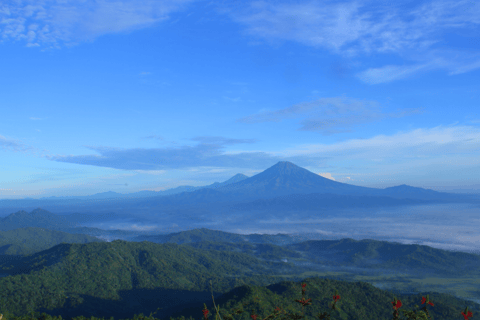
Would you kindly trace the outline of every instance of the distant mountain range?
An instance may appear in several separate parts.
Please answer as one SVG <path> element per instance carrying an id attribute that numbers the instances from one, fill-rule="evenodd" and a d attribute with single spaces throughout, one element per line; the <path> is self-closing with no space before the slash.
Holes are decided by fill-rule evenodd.
<path id="1" fill-rule="evenodd" d="M 70 216 L 68 221 L 82 223 L 81 218 L 88 215 L 105 220 L 110 216 L 111 220 L 121 217 L 162 219 L 164 224 L 173 223 L 179 225 L 184 225 L 204 221 L 221 221 L 228 218 L 232 224 L 237 219 L 257 219 L 274 214 L 280 218 L 286 217 L 291 210 L 326 210 L 388 207 L 411 205 L 451 203 L 480 203 L 480 197 L 476 195 L 453 194 L 403 185 L 381 189 L 356 186 L 331 180 L 311 172 L 292 163 L 283 161 L 278 163 L 262 172 L 251 177 L 239 174 L 222 183 L 215 183 L 205 187 L 179 187 L 161 192 L 143 191 L 127 195 L 108 192 L 85 197 L 33 199 L 0 200 L 0 216 L 23 210 L 33 210 L 38 208 Z"/>
<path id="2" fill-rule="evenodd" d="M 182 186 L 162 191 L 143 191 L 127 194 L 123 194 L 110 191 L 87 196 L 45 197 L 38 199 L 28 199 L 0 200 L 0 206 L 7 206 L 11 204 L 20 204 L 24 200 L 28 204 L 38 201 L 53 201 L 58 202 L 66 200 L 74 200 L 131 199 L 164 197 L 176 195 L 176 199 L 187 197 L 186 193 L 209 194 L 204 190 L 212 189 L 228 196 L 230 200 L 238 200 L 279 197 L 284 195 L 299 194 L 327 193 L 343 195 L 387 196 L 400 199 L 442 200 L 446 198 L 460 200 L 466 200 L 477 199 L 476 195 L 466 194 L 453 194 L 403 185 L 381 189 L 357 186 L 339 182 L 318 175 L 287 161 L 282 161 L 260 173 L 250 177 L 243 174 L 237 174 L 231 178 L 221 183 L 217 182 L 210 185 L 197 187 L 189 186 Z M 214 195 L 220 194 L 213 192 Z"/>
<path id="3" fill-rule="evenodd" d="M 85 196 L 58 196 L 43 197 L 38 199 L 28 198 L 24 198 L 27 200 L 70 200 L 75 199 L 79 200 L 119 198 L 142 198 L 147 197 L 166 196 L 186 192 L 190 192 L 206 188 L 210 188 L 214 189 L 222 186 L 238 182 L 248 178 L 248 176 L 241 174 L 237 174 L 229 179 L 221 183 L 215 182 L 211 185 L 195 187 L 193 186 L 181 186 L 174 188 L 169 189 L 162 191 L 152 191 L 146 190 L 133 193 L 123 194 L 111 191 L 99 193 L 93 195 Z"/>

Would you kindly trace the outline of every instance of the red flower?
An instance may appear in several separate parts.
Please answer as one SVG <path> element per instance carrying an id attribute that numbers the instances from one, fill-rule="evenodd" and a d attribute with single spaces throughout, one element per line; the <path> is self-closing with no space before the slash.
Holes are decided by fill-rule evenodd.
<path id="1" fill-rule="evenodd" d="M 424 304 L 426 302 L 432 306 L 434 306 L 434 304 L 429 301 L 428 296 L 427 294 L 427 298 L 423 297 L 422 296 L 422 300 L 421 304 Z"/>
<path id="2" fill-rule="evenodd" d="M 460 313 L 463 315 L 465 320 L 468 320 L 468 317 L 472 317 L 473 315 L 471 311 L 468 311 L 468 306 L 465 310 L 465 314 L 464 312 Z"/>
<path id="3" fill-rule="evenodd" d="M 205 319 L 207 319 L 207 315 L 209 311 L 210 310 L 207 309 L 203 310 L 203 314 Z"/>
<path id="4" fill-rule="evenodd" d="M 396 310 L 402 306 L 402 304 L 400 300 L 398 300 L 395 305 L 395 302 L 390 302 L 393 304 L 393 308 Z"/>

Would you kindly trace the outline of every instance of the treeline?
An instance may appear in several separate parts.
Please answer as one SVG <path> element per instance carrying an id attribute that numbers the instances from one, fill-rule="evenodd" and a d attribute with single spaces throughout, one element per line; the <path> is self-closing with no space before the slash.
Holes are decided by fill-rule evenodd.
<path id="1" fill-rule="evenodd" d="M 257 285 L 253 284 L 239 285 L 224 294 L 214 293 L 215 305 L 220 308 L 220 314 L 224 320 L 251 320 L 250 314 L 255 313 L 258 319 L 263 319 L 277 307 L 281 308 L 291 314 L 303 315 L 301 305 L 293 300 L 302 298 L 301 291 L 301 283 L 306 283 L 306 299 L 312 299 L 312 303 L 303 309 L 306 320 L 318 319 L 317 314 L 325 312 L 331 314 L 334 319 L 347 319 L 366 320 L 377 319 L 389 320 L 393 318 L 392 302 L 395 297 L 402 302 L 401 310 L 419 310 L 425 305 L 421 305 L 422 297 L 428 295 L 434 306 L 427 307 L 429 313 L 432 320 L 444 320 L 461 319 L 461 313 L 468 306 L 470 311 L 477 316 L 480 311 L 479 305 L 460 299 L 453 298 L 449 295 L 431 292 L 426 292 L 413 295 L 396 294 L 378 289 L 367 283 L 361 282 L 348 282 L 332 279 L 308 278 L 300 281 L 280 281 L 270 285 Z M 89 301 L 77 299 L 77 305 L 49 311 L 44 308 L 36 311 L 30 309 L 30 315 L 18 318 L 8 312 L 3 315 L 8 320 L 25 320 L 33 318 L 48 320 L 57 318 L 68 319 L 89 319 L 93 320 L 108 319 L 157 319 L 168 320 L 203 319 L 203 304 L 207 305 L 209 319 L 214 319 L 215 315 L 212 298 L 204 292 L 205 296 L 203 301 L 184 303 L 168 309 L 166 314 L 163 304 L 152 305 L 150 309 L 135 305 L 136 301 L 127 300 L 113 304 L 104 304 L 105 300 Z M 332 297 L 337 290 L 341 298 L 337 304 L 337 310 L 331 310 Z M 173 293 L 172 298 L 188 295 L 188 291 Z M 132 315 L 129 309 L 136 310 Z M 244 313 L 237 313 L 236 310 L 242 310 Z M 31 302 L 31 309 L 35 306 Z M 261 280 L 257 278 L 254 282 Z M 29 304 L 25 299 L 24 303 Z"/>

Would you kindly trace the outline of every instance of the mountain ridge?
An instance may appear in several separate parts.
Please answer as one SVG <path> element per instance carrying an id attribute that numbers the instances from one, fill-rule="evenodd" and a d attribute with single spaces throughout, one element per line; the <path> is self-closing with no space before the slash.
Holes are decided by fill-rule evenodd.
<path id="1" fill-rule="evenodd" d="M 282 161 L 251 177 L 239 173 L 224 182 L 216 182 L 209 185 L 196 187 L 190 186 L 181 186 L 161 191 L 151 191 L 145 190 L 133 193 L 122 194 L 110 191 L 87 196 L 76 196 L 58 197 L 54 196 L 27 200 L 50 201 L 83 200 L 99 200 L 118 199 L 125 200 L 174 196 L 178 197 L 179 194 L 199 191 L 203 189 L 214 189 L 232 196 L 233 194 L 242 195 L 246 198 L 259 197 L 271 197 L 299 193 L 329 193 L 349 195 L 392 196 L 402 193 L 414 199 L 426 196 L 430 200 L 448 197 L 458 199 L 478 199 L 478 195 L 441 192 L 403 184 L 398 186 L 388 187 L 383 189 L 351 185 L 325 178 L 308 170 L 298 166 L 288 161 Z M 9 200 L 0 200 L 0 206 Z M 13 200 L 24 200 L 22 199 L 9 199 Z"/>

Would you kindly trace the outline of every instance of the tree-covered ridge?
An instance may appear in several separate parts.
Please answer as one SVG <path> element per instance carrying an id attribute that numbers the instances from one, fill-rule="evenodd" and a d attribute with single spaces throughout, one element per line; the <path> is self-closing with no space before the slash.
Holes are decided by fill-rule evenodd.
<path id="1" fill-rule="evenodd" d="M 203 307 L 203 303 L 211 303 L 209 281 L 213 280 L 215 297 L 228 292 L 242 285 L 263 286 L 274 284 L 293 276 L 287 280 L 300 281 L 303 268 L 293 267 L 290 263 L 278 262 L 283 257 L 295 259 L 299 256 L 294 250 L 270 244 L 248 243 L 218 243 L 210 241 L 184 243 L 180 245 L 174 243 L 130 242 L 117 240 L 112 242 L 94 242 L 86 244 L 72 244 L 62 243 L 46 250 L 5 263 L 2 268 L 12 267 L 18 274 L 0 279 L 0 313 L 21 316 L 33 311 L 56 315 L 69 319 L 74 316 L 114 317 L 118 319 L 132 318 L 136 314 L 148 314 L 160 308 L 157 314 L 158 318 L 166 317 L 190 307 L 198 313 Z M 327 249 L 337 249 L 338 253 L 379 258 L 374 249 L 382 248 L 378 241 L 358 241 L 346 239 L 331 242 Z M 365 283 L 360 285 L 363 295 L 352 292 L 360 307 L 377 299 L 370 299 L 370 288 L 364 288 Z M 313 241 L 299 244 L 302 251 L 318 258 L 320 248 Z M 399 245 L 398 254 L 424 253 L 417 249 L 423 246 Z M 466 307 L 460 303 L 450 309 L 457 311 Z M 458 301 L 449 295 L 442 303 L 450 301 Z M 401 246 L 409 247 L 409 251 L 401 252 Z M 391 313 L 391 304 L 387 303 L 385 309 Z M 285 297 L 291 300 L 288 305 L 293 305 L 293 297 Z M 362 319 L 361 313 L 356 315 L 355 319 Z M 353 288 L 346 288 L 344 292 L 351 292 Z M 369 285 L 375 291 L 384 291 Z M 327 304 L 318 303 L 319 309 Z"/>
<path id="2" fill-rule="evenodd" d="M 23 267 L 22 274 L 0 278 L 0 308 L 21 315 L 30 310 L 45 308 L 64 308 L 67 300 L 74 305 L 86 297 L 103 301 L 118 301 L 121 297 L 120 292 L 128 292 L 132 290 L 152 290 L 161 294 L 166 290 L 205 292 L 208 288 L 208 280 L 217 279 L 218 287 L 213 289 L 219 292 L 225 292 L 240 284 L 251 283 L 262 283 L 266 284 L 274 278 L 266 276 L 278 263 L 261 261 L 243 253 L 225 252 L 209 252 L 175 244 L 156 244 L 148 242 L 129 242 L 118 240 L 108 243 L 94 242 L 86 244 L 60 244 L 48 250 L 23 258 L 16 262 Z M 263 274 L 262 278 L 257 278 L 252 274 Z"/>
<path id="3" fill-rule="evenodd" d="M 77 243 L 82 244 L 92 242 L 104 242 L 106 241 L 92 236 L 81 234 L 74 234 L 58 231 L 35 227 L 28 227 L 5 231 L 0 231 L 0 255 L 18 255 L 25 256 L 49 249 L 63 242 L 68 243 Z"/>
<path id="4" fill-rule="evenodd" d="M 346 266 L 351 267 L 396 271 L 400 270 L 419 275 L 439 275 L 447 277 L 454 277 L 480 275 L 480 255 L 461 252 L 452 252 L 423 245 L 413 244 L 406 245 L 400 243 L 367 239 L 357 241 L 349 238 L 338 240 L 309 240 L 297 242 L 292 239 L 284 239 L 285 235 L 239 235 L 205 229 L 196 229 L 173 234 L 154 236 L 142 236 L 137 238 L 146 238 L 150 241 L 159 243 L 172 242 L 187 245 L 195 248 L 207 250 L 222 250 L 246 253 L 261 260 L 280 261 L 286 259 L 296 259 L 332 267 Z M 267 243 L 278 243 L 283 242 L 282 246 Z"/>
<path id="5" fill-rule="evenodd" d="M 409 273 L 420 275 L 436 275 L 455 278 L 461 276 L 480 275 L 480 256 L 475 254 L 460 252 L 451 252 L 422 245 L 413 244 L 407 245 L 393 242 L 381 241 L 367 239 L 358 241 L 353 239 L 329 240 L 309 240 L 295 243 L 288 235 L 241 235 L 203 228 L 164 235 L 142 237 L 156 243 L 173 243 L 185 245 L 196 249 L 233 252 L 243 253 L 263 261 L 278 262 L 288 260 L 288 265 L 292 267 L 291 261 L 301 261 L 331 267 L 352 267 L 394 271 L 403 270 Z M 0 233 L 0 267 L 0 273 L 9 273 L 13 270 L 23 274 L 24 267 L 18 268 L 13 261 L 19 258 L 11 255 L 30 255 L 50 248 L 60 243 L 75 243 L 106 242 L 95 237 L 79 234 L 71 234 L 63 232 L 38 228 L 21 228 Z M 283 242 L 283 245 L 270 244 Z"/>
<path id="6" fill-rule="evenodd" d="M 359 267 L 365 267 L 394 270 L 396 269 L 415 270 L 416 273 L 441 275 L 451 277 L 457 277 L 463 275 L 480 275 L 480 255 L 461 252 L 454 252 L 438 249 L 423 245 L 413 244 L 407 245 L 399 243 L 366 239 L 362 240 L 356 240 L 347 238 L 339 240 L 312 240 L 285 246 L 287 249 L 298 250 L 307 255 L 313 257 L 312 260 L 333 266 L 338 266 L 345 265 Z"/>
<path id="7" fill-rule="evenodd" d="M 178 244 L 209 241 L 222 243 L 226 242 L 231 243 L 243 243 L 247 242 L 260 243 L 265 243 L 281 245 L 299 242 L 308 239 L 307 237 L 298 237 L 285 234 L 267 235 L 269 234 L 257 234 L 243 235 L 204 228 L 172 233 L 165 235 L 142 235 L 135 238 L 134 241 L 141 241 L 145 240 L 157 243 L 173 242 Z"/>
<path id="8" fill-rule="evenodd" d="M 135 243 L 117 240 L 109 243 L 61 244 L 43 252 L 25 258 L 25 264 L 38 265 L 24 274 L 0 279 L 0 309 L 3 314 L 23 316 L 30 312 L 60 315 L 66 320 L 79 315 L 109 318 L 113 316 L 117 319 L 130 319 L 136 314 L 148 314 L 160 308 L 156 315 L 160 320 L 172 316 L 191 315 L 200 320 L 203 302 L 213 311 L 208 281 L 213 280 L 213 290 L 216 301 L 228 313 L 241 302 L 246 302 L 248 312 L 253 307 L 258 306 L 257 311 L 269 312 L 279 305 L 278 296 L 282 294 L 281 307 L 299 311 L 292 299 L 300 298 L 299 284 L 277 285 L 283 278 L 271 276 L 274 264 L 265 262 L 241 253 L 199 250 L 184 244 L 156 244 L 148 242 Z M 317 282 L 311 280 L 308 295 L 315 302 L 311 312 L 325 311 L 335 289 L 339 290 L 343 298 L 340 308 L 350 319 L 371 319 L 370 306 L 374 309 L 377 319 L 391 319 L 393 294 L 363 282 Z M 468 304 L 470 310 L 480 310 L 480 306 L 448 295 L 428 293 L 436 303 L 433 314 L 438 313 L 433 319 L 451 319 Z M 412 309 L 421 299 L 421 293 L 402 298 L 403 307 Z M 260 292 L 260 305 L 255 303 L 251 292 Z M 248 319 L 238 315 L 234 319 Z M 297 276 L 293 281 L 303 280 Z"/>

